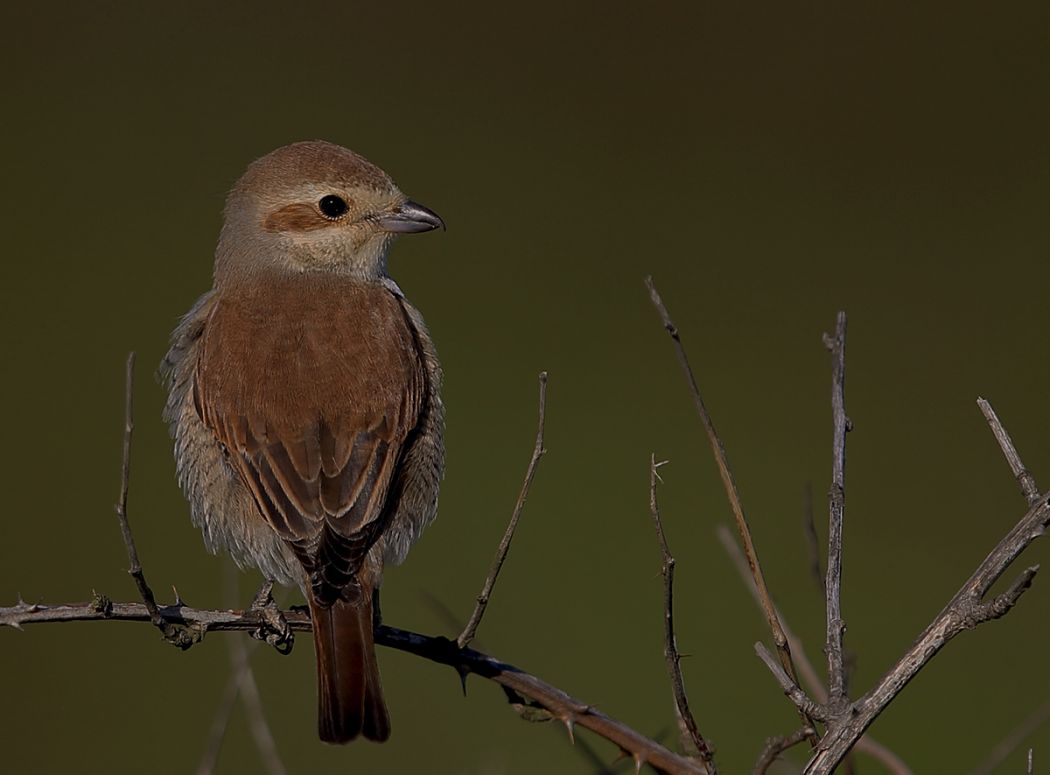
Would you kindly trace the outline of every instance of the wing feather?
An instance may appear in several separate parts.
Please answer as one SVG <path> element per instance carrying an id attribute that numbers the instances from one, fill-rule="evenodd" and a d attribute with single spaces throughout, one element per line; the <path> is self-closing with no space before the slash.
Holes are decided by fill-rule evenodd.
<path id="1" fill-rule="evenodd" d="M 308 291 L 298 286 L 311 281 L 296 277 L 297 283 L 279 290 L 286 298 L 262 299 L 258 291 L 243 299 L 227 292 L 221 296 L 206 327 L 203 351 L 195 376 L 197 404 L 203 421 L 218 437 L 252 493 L 262 516 L 281 537 L 292 544 L 321 600 L 333 600 L 346 593 L 367 553 L 391 520 L 386 501 L 407 440 L 419 421 L 427 377 L 411 326 L 399 301 L 382 287 L 347 283 L 334 288 L 324 282 Z M 268 317 L 258 314 L 260 304 L 272 311 Z"/>

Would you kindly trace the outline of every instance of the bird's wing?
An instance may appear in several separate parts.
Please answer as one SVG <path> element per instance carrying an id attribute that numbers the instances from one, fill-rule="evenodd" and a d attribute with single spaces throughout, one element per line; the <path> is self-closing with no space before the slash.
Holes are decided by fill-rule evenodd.
<path id="1" fill-rule="evenodd" d="M 219 303 L 207 326 L 204 349 L 195 377 L 195 400 L 201 418 L 226 448 L 231 462 L 244 480 L 268 525 L 293 547 L 321 600 L 336 600 L 351 584 L 367 553 L 388 524 L 387 496 L 404 448 L 419 422 L 426 378 L 412 329 L 397 300 L 385 292 L 356 301 L 368 314 L 333 319 L 331 307 L 312 299 L 305 309 L 275 313 L 286 320 L 267 318 L 265 327 L 254 326 L 235 302 Z M 346 305 L 346 290 L 339 301 Z"/>

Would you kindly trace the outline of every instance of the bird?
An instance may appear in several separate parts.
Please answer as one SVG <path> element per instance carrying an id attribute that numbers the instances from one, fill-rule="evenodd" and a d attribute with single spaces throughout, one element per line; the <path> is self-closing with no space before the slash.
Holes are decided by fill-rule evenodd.
<path id="1" fill-rule="evenodd" d="M 213 285 L 178 323 L 159 371 L 168 392 L 163 414 L 173 437 L 177 477 L 208 551 L 229 553 L 241 568 L 257 568 L 268 581 L 298 587 L 305 593 L 313 625 L 316 658 L 319 738 L 327 743 L 345 743 L 360 737 L 380 742 L 388 739 L 391 727 L 373 641 L 384 565 L 398 565 L 436 514 L 439 487 L 444 471 L 442 369 L 423 318 L 387 272 L 387 255 L 395 236 L 444 229 L 444 221 L 431 210 L 407 198 L 383 170 L 347 148 L 318 139 L 283 146 L 251 163 L 228 194 L 214 261 Z"/>

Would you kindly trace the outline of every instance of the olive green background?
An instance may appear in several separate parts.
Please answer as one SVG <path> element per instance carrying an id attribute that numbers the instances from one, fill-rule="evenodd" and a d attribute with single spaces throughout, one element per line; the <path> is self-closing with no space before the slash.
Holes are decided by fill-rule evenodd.
<path id="1" fill-rule="evenodd" d="M 455 632 L 440 606 L 465 620 L 515 499 L 534 438 L 538 371 L 550 371 L 547 449 L 513 550 L 480 633 L 478 646 L 531 671 L 649 734 L 669 733 L 673 717 L 662 655 L 660 562 L 647 510 L 648 454 L 670 459 L 659 496 L 678 567 L 678 635 L 693 707 L 727 774 L 749 769 L 766 736 L 794 730 L 798 719 L 751 648 L 767 631 L 713 535 L 730 513 L 669 344 L 641 284 L 652 272 L 679 324 L 737 475 L 769 581 L 788 619 L 819 662 L 824 619 L 802 532 L 805 485 L 812 483 L 823 536 L 830 465 L 830 361 L 819 340 L 841 307 L 850 312 L 847 400 L 856 431 L 850 435 L 843 606 L 859 692 L 876 682 L 1024 510 L 1024 503 L 973 400 L 992 399 L 1040 483 L 1050 482 L 1047 332 L 1050 241 L 1050 10 L 1046 4 L 766 3 L 667 5 L 260 3 L 99 3 L 5 6 L 3 157 L 3 511 L 0 530 L 0 603 L 84 601 L 95 590 L 126 601 L 135 597 L 112 508 L 118 490 L 125 354 L 139 352 L 131 518 L 149 580 L 165 600 L 173 583 L 191 605 L 222 606 L 224 561 L 207 555 L 177 488 L 154 370 L 177 319 L 208 286 L 224 194 L 249 161 L 294 139 L 324 138 L 359 150 L 448 222 L 448 231 L 400 240 L 390 270 L 428 320 L 446 369 L 448 468 L 437 522 L 383 588 L 386 621 L 431 634 Z M 180 654 L 144 624 L 44 625 L 0 632 L 2 760 L 5 772 L 188 772 L 195 768 L 230 668 L 226 634 Z M 385 649 L 379 654 L 395 731 L 389 744 L 328 748 L 316 741 L 312 646 L 305 635 L 288 659 L 261 648 L 252 661 L 282 759 L 289 772 L 590 773 L 595 769 L 557 726 L 521 722 L 492 684 L 472 678 L 464 700 L 453 670 Z M 1011 615 L 951 643 L 872 728 L 919 772 L 964 772 L 1049 694 L 1047 579 L 1040 578 Z M 221 754 L 219 772 L 258 772 L 258 757 L 239 708 Z M 1047 728 L 1032 736 L 1037 762 L 1050 756 Z M 1040 541 L 1022 559 L 1029 565 L 1050 558 Z M 614 747 L 580 731 L 607 762 Z M 239 595 L 246 601 L 258 578 L 242 574 Z M 1020 749 L 1003 771 L 1022 771 Z"/>

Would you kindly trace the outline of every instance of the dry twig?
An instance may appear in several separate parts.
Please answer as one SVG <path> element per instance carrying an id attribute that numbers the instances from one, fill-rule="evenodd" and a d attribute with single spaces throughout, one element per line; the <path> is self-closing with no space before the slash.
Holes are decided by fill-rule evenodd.
<path id="1" fill-rule="evenodd" d="M 827 692 L 800 638 L 794 634 L 783 614 L 778 610 L 778 615 L 791 646 L 804 686 L 819 705 L 827 702 Z M 855 751 L 864 753 L 878 761 L 893 775 L 913 775 L 912 771 L 897 754 L 867 734 L 859 739 L 854 747 Z M 746 561 L 738 545 L 725 525 L 719 525 L 716 532 L 719 539 L 742 581 L 761 611 L 761 604 L 754 586 Z"/>
<path id="2" fill-rule="evenodd" d="M 685 750 L 693 750 L 712 775 L 716 772 L 713 752 L 701 733 L 689 705 L 681 670 L 680 657 L 675 636 L 673 612 L 673 598 L 675 561 L 670 551 L 661 520 L 656 491 L 658 469 L 663 463 L 656 463 L 655 455 L 651 454 L 649 491 L 650 499 L 650 514 L 654 524 L 660 548 L 662 563 L 661 572 L 664 583 L 664 633 L 665 647 L 664 652 L 676 707 L 676 712 Z"/>
<path id="3" fill-rule="evenodd" d="M 1044 533 L 1050 521 L 1050 494 L 1035 498 L 1027 512 L 990 553 L 913 645 L 879 682 L 876 686 L 829 721 L 828 729 L 804 771 L 808 775 L 825 775 L 832 772 L 867 728 L 908 683 L 949 641 L 962 632 L 1006 614 L 1030 586 L 1038 570 L 1038 565 L 1023 570 L 1003 593 L 985 601 L 990 589 L 1029 544 Z M 1024 479 L 1016 474 L 1025 469 L 1008 435 L 989 404 L 983 401 L 981 408 L 1027 498 L 1031 497 Z"/>
<path id="4" fill-rule="evenodd" d="M 486 609 L 495 584 L 508 552 L 540 459 L 545 454 L 544 437 L 547 385 L 547 372 L 540 372 L 539 383 L 540 388 L 538 429 L 534 448 L 519 495 L 506 530 L 498 548 L 480 594 L 477 598 L 475 607 L 467 624 L 457 639 L 457 643 L 462 649 L 471 643 Z"/>
<path id="5" fill-rule="evenodd" d="M 846 314 L 841 310 L 837 316 L 834 338 L 825 334 L 824 341 L 833 356 L 832 402 L 833 410 L 833 475 L 828 497 L 829 507 L 828 557 L 825 588 L 826 600 L 826 653 L 828 661 L 828 674 L 829 702 L 834 709 L 848 700 L 843 653 L 843 636 L 845 629 L 840 607 L 841 591 L 843 524 L 845 496 L 845 456 L 846 434 L 851 428 L 845 409 L 844 394 L 845 372 Z"/>
<path id="6" fill-rule="evenodd" d="M 1017 480 L 1023 494 L 1031 505 L 1040 499 L 1039 489 L 1033 476 L 1023 464 L 1017 453 L 1011 438 L 999 420 L 989 402 L 982 398 L 978 398 L 977 403 L 989 424 L 993 434 L 996 439 L 1013 474 Z"/>
<path id="7" fill-rule="evenodd" d="M 200 639 L 198 634 L 183 627 L 174 627 L 161 616 L 154 595 L 145 578 L 129 523 L 127 506 L 130 478 L 131 455 L 134 426 L 133 415 L 133 399 L 135 352 L 130 352 L 126 360 L 125 381 L 125 409 L 123 439 L 123 450 L 119 499 L 115 508 L 130 564 L 129 573 L 134 580 L 140 596 L 150 616 L 150 620 L 161 632 L 165 640 L 182 649 L 188 648 Z"/>
<path id="8" fill-rule="evenodd" d="M 708 437 L 725 490 L 729 500 L 748 563 L 773 639 L 781 666 L 790 678 L 797 683 L 797 677 L 788 640 L 784 632 L 765 581 L 737 487 L 728 460 L 723 443 L 716 430 L 704 403 L 678 331 L 651 278 L 647 277 L 645 281 L 651 299 L 674 346 L 677 359 L 685 377 L 697 412 Z M 803 713 L 804 727 L 815 728 L 814 719 Z"/>
<path id="9" fill-rule="evenodd" d="M 803 727 L 790 735 L 768 738 L 764 748 L 752 769 L 752 775 L 765 775 L 769 768 L 781 754 L 815 735 L 815 730 Z"/>

